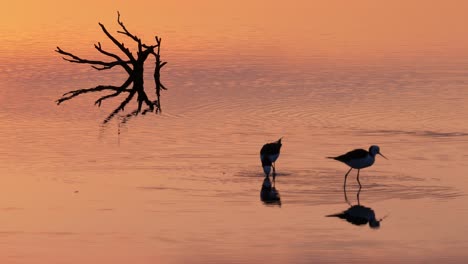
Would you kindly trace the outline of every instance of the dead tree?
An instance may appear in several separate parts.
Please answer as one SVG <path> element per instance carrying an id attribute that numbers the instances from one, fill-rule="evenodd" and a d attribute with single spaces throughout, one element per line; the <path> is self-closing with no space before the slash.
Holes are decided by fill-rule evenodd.
<path id="1" fill-rule="evenodd" d="M 167 62 L 163 62 L 160 57 L 161 38 L 155 37 L 156 45 L 146 45 L 135 35 L 129 32 L 120 18 L 119 11 L 117 21 L 121 28 L 117 33 L 124 35 L 137 43 L 138 49 L 136 57 L 123 43 L 118 41 L 106 28 L 103 24 L 98 23 L 104 33 L 119 49 L 123 53 L 124 57 L 118 55 L 107 51 L 103 49 L 100 42 L 94 45 L 95 49 L 114 60 L 108 61 L 92 60 L 84 59 L 73 54 L 65 51 L 58 47 L 55 51 L 64 56 L 63 59 L 73 63 L 90 64 L 95 70 L 108 70 L 118 66 L 122 67 L 128 74 L 128 78 L 120 86 L 108 85 L 99 85 L 95 87 L 75 90 L 70 91 L 62 95 L 62 97 L 56 101 L 58 105 L 64 102 L 83 94 L 95 92 L 110 92 L 100 97 L 95 101 L 95 105 L 100 106 L 106 100 L 123 94 L 127 95 L 120 104 L 103 122 L 104 124 L 110 121 L 115 115 L 124 110 L 127 105 L 136 95 L 137 108 L 133 111 L 125 116 L 122 122 L 126 121 L 133 116 L 150 112 L 161 113 L 161 107 L 160 92 L 167 89 L 160 81 L 160 70 L 165 66 Z M 144 80 L 143 76 L 144 70 L 144 64 L 149 55 L 154 56 L 156 61 L 154 74 L 155 88 L 155 100 L 150 100 L 144 88 Z"/>

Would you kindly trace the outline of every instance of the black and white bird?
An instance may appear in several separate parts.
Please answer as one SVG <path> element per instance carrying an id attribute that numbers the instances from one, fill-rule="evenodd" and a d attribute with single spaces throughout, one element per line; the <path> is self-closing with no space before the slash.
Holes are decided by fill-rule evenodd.
<path id="1" fill-rule="evenodd" d="M 264 144 L 260 151 L 260 157 L 262 164 L 263 169 L 266 176 L 269 176 L 272 167 L 273 171 L 272 175 L 273 177 L 273 181 L 275 181 L 276 172 L 275 167 L 275 162 L 278 158 L 280 154 L 280 150 L 282 145 L 281 141 L 282 139 L 281 137 L 278 141 L 270 143 Z"/>
<path id="2" fill-rule="evenodd" d="M 385 156 L 380 153 L 380 149 L 378 145 L 373 145 L 369 148 L 369 152 L 363 149 L 356 149 L 345 154 L 335 157 L 328 157 L 328 158 L 337 160 L 346 164 L 352 168 L 346 173 L 344 183 L 344 189 L 346 186 L 346 180 L 348 175 L 353 168 L 358 169 L 357 178 L 360 188 L 361 184 L 359 180 L 359 171 L 364 168 L 369 167 L 373 165 L 375 161 L 375 156 L 378 154 L 387 159 Z"/>

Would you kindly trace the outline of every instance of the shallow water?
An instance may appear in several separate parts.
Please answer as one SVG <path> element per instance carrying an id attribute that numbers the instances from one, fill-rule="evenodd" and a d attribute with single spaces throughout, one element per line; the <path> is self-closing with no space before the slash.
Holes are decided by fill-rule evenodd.
<path id="1" fill-rule="evenodd" d="M 101 109 L 93 106 L 95 96 L 90 95 L 56 106 L 53 101 L 68 90 L 125 79 L 120 71 L 104 73 L 62 61 L 52 52 L 54 45 L 72 46 L 68 50 L 79 50 L 82 45 L 90 48 L 80 51 L 90 56 L 95 33 L 87 30 L 74 45 L 59 26 L 37 34 L 51 37 L 40 40 L 5 34 L 0 36 L 0 45 L 4 50 L 0 64 L 0 139 L 0 171 L 2 182 L 0 190 L 0 259 L 2 263 L 245 263 L 312 263 L 358 262 L 409 263 L 460 263 L 468 258 L 466 234 L 468 230 L 467 192 L 468 126 L 466 122 L 468 99 L 468 60 L 442 53 L 408 53 L 391 56 L 381 51 L 362 57 L 316 56 L 298 47 L 297 52 L 274 57 L 267 40 L 255 39 L 250 45 L 256 48 L 237 55 L 230 45 L 236 31 L 220 32 L 219 38 L 202 35 L 185 46 L 176 41 L 191 39 L 179 32 L 166 30 L 168 51 L 163 55 L 169 63 L 162 77 L 169 90 L 162 94 L 163 114 L 140 116 L 120 127 L 114 122 L 104 127 L 99 124 L 118 102 L 106 102 Z M 377 231 L 366 225 L 356 226 L 342 219 L 325 217 L 348 209 L 342 186 L 347 166 L 324 157 L 338 155 L 355 148 L 367 148 L 377 143 L 388 160 L 378 157 L 373 167 L 361 171 L 360 204 L 372 209 L 381 223 Z M 263 203 L 259 196 L 263 179 L 258 155 L 262 144 L 282 137 L 284 143 L 277 167 L 276 187 L 281 196 L 281 205 Z M 351 204 L 357 204 L 358 188 L 354 170 L 348 178 L 347 196 Z M 128 22 L 142 23 L 137 17 L 130 16 Z M 28 43 L 36 48 L 26 52 L 22 50 Z M 245 27 L 238 31 L 251 35 Z M 152 85 L 149 69 L 147 84 Z"/>

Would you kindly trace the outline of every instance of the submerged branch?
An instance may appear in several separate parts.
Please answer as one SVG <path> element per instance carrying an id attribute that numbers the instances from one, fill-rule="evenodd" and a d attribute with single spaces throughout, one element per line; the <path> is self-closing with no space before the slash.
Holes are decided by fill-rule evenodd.
<path id="1" fill-rule="evenodd" d="M 128 75 L 127 79 L 121 86 L 105 85 L 100 85 L 90 88 L 74 90 L 63 94 L 61 98 L 55 102 L 59 105 L 64 102 L 86 93 L 108 91 L 109 93 L 102 95 L 95 101 L 95 105 L 100 107 L 104 100 L 116 97 L 124 93 L 128 93 L 124 100 L 111 112 L 103 122 L 104 125 L 120 112 L 125 110 L 125 107 L 137 96 L 136 101 L 137 105 L 137 109 L 123 117 L 122 122 L 125 122 L 133 116 L 150 112 L 161 113 L 160 91 L 168 89 L 160 82 L 160 71 L 167 63 L 160 60 L 160 52 L 161 38 L 155 37 L 156 45 L 147 45 L 143 43 L 140 38 L 130 32 L 120 18 L 120 13 L 118 12 L 117 22 L 121 29 L 117 33 L 122 34 L 130 38 L 138 44 L 138 50 L 136 58 L 129 49 L 112 35 L 103 24 L 98 23 L 104 33 L 112 42 L 125 56 L 120 55 L 103 49 L 101 43 L 94 44 L 94 48 L 100 53 L 110 58 L 114 59 L 114 61 L 91 60 L 82 58 L 69 52 L 65 51 L 58 47 L 55 51 L 62 55 L 64 60 L 74 63 L 90 64 L 95 69 L 100 70 L 108 70 L 118 66 L 122 66 Z M 156 58 L 156 64 L 154 70 L 154 75 L 156 100 L 152 101 L 145 90 L 144 85 L 144 64 L 150 53 Z M 134 86 L 129 88 L 130 84 Z"/>
<path id="2" fill-rule="evenodd" d="M 126 123 L 133 117 L 137 116 L 140 112 L 140 111 L 137 109 L 129 113 L 121 118 L 121 124 L 125 124 Z M 152 112 L 154 110 L 153 107 L 149 107 L 141 111 L 141 116 L 142 115 L 144 115 L 148 113 L 148 112 Z M 157 101 L 153 101 L 152 103 L 153 105 L 157 105 Z"/>
<path id="3" fill-rule="evenodd" d="M 99 105 L 97 106 L 100 107 L 102 102 L 103 101 L 113 97 L 115 97 L 119 95 L 123 92 L 129 92 L 132 90 L 126 89 L 133 81 L 133 77 L 129 77 L 124 84 L 121 85 L 117 91 L 111 94 L 106 95 L 101 97 L 97 100 L 95 101 L 95 105 Z"/>
<path id="4" fill-rule="evenodd" d="M 129 103 L 135 94 L 137 92 L 133 91 L 132 91 L 126 99 L 110 114 L 103 122 L 103 124 L 105 124 L 109 122 L 119 111 L 124 111 L 125 106 Z"/>

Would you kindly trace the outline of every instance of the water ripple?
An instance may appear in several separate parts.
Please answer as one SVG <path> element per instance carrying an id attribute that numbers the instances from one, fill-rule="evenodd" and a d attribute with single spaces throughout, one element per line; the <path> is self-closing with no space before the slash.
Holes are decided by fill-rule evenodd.
<path id="1" fill-rule="evenodd" d="M 343 202 L 343 175 L 339 172 L 319 169 L 317 170 L 296 170 L 279 173 L 276 178 L 276 186 L 282 195 L 282 201 L 285 205 L 289 203 L 294 204 L 320 205 L 325 204 L 338 204 Z M 409 175 L 396 175 L 390 174 L 374 173 L 370 175 L 361 175 L 361 181 L 363 185 L 361 197 L 364 196 L 376 201 L 395 199 L 407 200 L 412 199 L 427 199 L 445 200 L 454 199 L 467 195 L 455 187 L 439 185 L 430 180 Z M 260 173 L 252 171 L 243 171 L 237 173 L 235 179 L 230 180 L 234 183 L 244 181 L 248 178 L 251 179 L 257 178 L 256 182 L 260 186 L 262 177 Z M 353 177 L 348 177 L 347 191 L 355 191 L 358 187 Z"/>
<path id="2" fill-rule="evenodd" d="M 464 132 L 449 132 L 427 131 L 416 131 L 394 130 L 359 130 L 361 131 L 355 133 L 363 134 L 371 136 L 375 136 L 398 135 L 407 135 L 424 137 L 439 138 L 449 138 L 468 137 L 468 133 Z"/>

